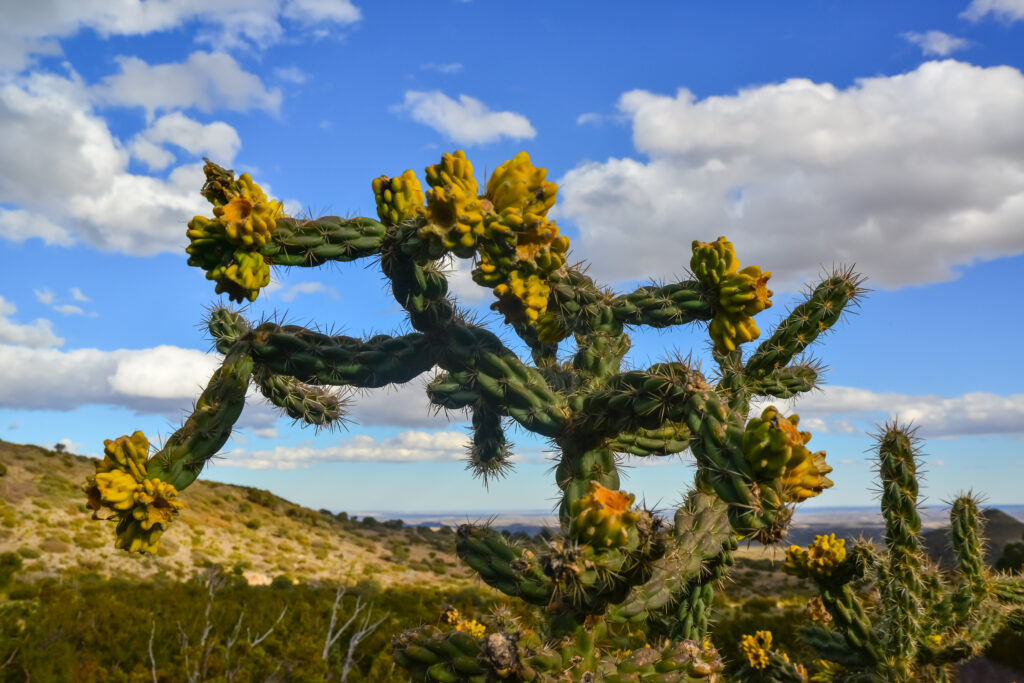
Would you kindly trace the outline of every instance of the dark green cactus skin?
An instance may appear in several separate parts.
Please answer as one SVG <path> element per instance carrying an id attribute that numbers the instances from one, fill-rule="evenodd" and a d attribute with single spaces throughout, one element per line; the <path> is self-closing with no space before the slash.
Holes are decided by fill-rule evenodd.
<path id="1" fill-rule="evenodd" d="M 1001 628 L 1014 625 L 1014 618 L 1024 601 L 1024 582 L 1018 577 L 996 575 L 985 567 L 981 519 L 976 500 L 968 494 L 955 500 L 951 512 L 951 538 L 958 567 L 955 572 L 942 574 L 932 565 L 922 549 L 920 516 L 918 512 L 918 446 L 912 430 L 894 423 L 887 425 L 878 436 L 879 472 L 882 492 L 881 507 L 886 523 L 885 552 L 880 554 L 868 543 L 858 543 L 837 570 L 829 576 L 815 578 L 823 602 L 832 619 L 828 628 L 814 623 L 803 630 L 803 639 L 825 659 L 845 666 L 845 680 L 950 681 L 950 665 L 978 655 Z M 852 587 L 859 579 L 867 579 L 879 589 L 877 602 Z"/>
<path id="2" fill-rule="evenodd" d="M 211 312 L 209 327 L 225 360 L 184 428 L 173 435 L 150 470 L 183 489 L 223 444 L 239 415 L 250 380 L 290 417 L 323 428 L 343 421 L 345 403 L 334 387 L 373 388 L 402 383 L 439 369 L 426 389 L 430 403 L 439 409 L 470 412 L 472 433 L 467 467 L 487 481 L 510 470 L 510 449 L 504 428 L 511 422 L 549 439 L 559 454 L 555 471 L 562 531 L 547 547 L 527 549 L 512 545 L 491 529 L 467 526 L 459 530 L 457 552 L 490 586 L 548 611 L 544 634 L 500 632 L 481 638 L 428 628 L 396 638 L 395 658 L 418 681 L 538 680 L 685 681 L 708 677 L 722 669 L 715 650 L 704 645 L 715 584 L 728 573 L 738 536 L 773 544 L 782 538 L 793 510 L 780 481 L 754 474 L 740 446 L 751 400 L 759 396 L 792 397 L 817 387 L 821 368 L 814 361 L 793 360 L 836 322 L 861 293 L 860 277 L 849 271 L 830 274 L 744 362 L 741 349 L 719 358 L 721 380 L 712 384 L 689 359 L 674 358 L 642 370 L 622 367 L 630 346 L 627 328 L 709 323 L 721 308 L 718 292 L 696 280 L 648 286 L 620 295 L 599 286 L 579 268 L 564 266 L 550 274 L 548 308 L 557 334 L 541 334 L 539 324 L 509 323 L 531 353 L 529 366 L 490 331 L 468 320 L 452 301 L 438 245 L 419 235 L 426 219 L 413 216 L 393 226 L 372 219 L 328 217 L 305 220 L 282 217 L 259 252 L 269 265 L 305 267 L 376 258 L 413 330 L 408 334 L 357 339 L 269 321 L 252 327 L 239 314 L 220 309 Z M 698 464 L 695 486 L 669 528 L 642 509 L 623 546 L 593 547 L 569 536 L 573 512 L 595 484 L 618 491 L 620 453 L 649 458 L 677 453 L 690 448 Z M 560 359 L 556 337 L 575 340 L 574 356 Z M 657 648 L 644 647 L 643 632 Z"/>

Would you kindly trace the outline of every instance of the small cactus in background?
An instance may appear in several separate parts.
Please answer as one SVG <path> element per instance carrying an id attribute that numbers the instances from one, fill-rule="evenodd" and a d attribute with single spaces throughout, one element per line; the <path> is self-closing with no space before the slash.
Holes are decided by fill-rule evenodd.
<path id="1" fill-rule="evenodd" d="M 785 572 L 814 582 L 821 593 L 809 604 L 808 615 L 813 622 L 803 628 L 803 640 L 823 657 L 814 666 L 814 681 L 950 681 L 951 665 L 978 655 L 1004 625 L 1018 626 L 1024 610 L 1024 578 L 991 572 L 983 563 L 984 546 L 977 500 L 968 494 L 953 501 L 951 512 L 951 541 L 958 566 L 955 572 L 941 573 L 926 556 L 920 535 L 921 521 L 918 511 L 918 454 L 913 431 L 893 422 L 878 435 L 878 469 L 881 482 L 881 509 L 886 523 L 884 552 L 865 540 L 854 543 L 850 550 L 833 534 L 819 537 L 806 549 L 794 545 L 786 552 Z M 864 580 L 878 595 L 857 591 L 853 584 Z"/>
<path id="2" fill-rule="evenodd" d="M 414 330 L 406 335 L 358 339 L 269 321 L 253 326 L 238 313 L 217 307 L 207 325 L 224 359 L 184 425 L 151 457 L 141 435 L 123 438 L 131 457 L 104 465 L 87 487 L 93 507 L 110 509 L 119 519 L 118 546 L 152 553 L 176 503 L 174 495 L 189 486 L 230 435 L 250 383 L 291 418 L 326 427 L 344 419 L 344 403 L 333 387 L 379 388 L 440 370 L 426 388 L 430 403 L 443 409 L 470 412 L 472 441 L 467 464 L 486 481 L 509 471 L 511 451 L 504 432 L 510 422 L 553 441 L 559 452 L 555 474 L 561 531 L 543 548 L 518 546 L 487 526 L 463 525 L 457 532 L 457 553 L 489 586 L 544 610 L 543 627 L 537 632 L 506 624 L 489 629 L 473 619 L 450 613 L 441 624 L 401 634 L 394 639 L 394 658 L 414 679 L 426 681 L 680 681 L 716 678 L 723 664 L 708 636 L 714 585 L 728 573 L 739 538 L 774 544 L 783 540 L 794 506 L 832 486 L 824 453 L 807 450 L 810 435 L 772 407 L 748 422 L 753 398 L 791 398 L 818 386 L 820 365 L 801 357 L 810 344 L 833 326 L 861 292 L 859 276 L 843 269 L 829 275 L 745 358 L 742 346 L 761 336 L 753 317 L 771 306 L 770 273 L 741 264 L 727 239 L 691 244 L 692 279 L 615 294 L 566 261 L 570 243 L 548 216 L 558 190 L 523 152 L 498 167 L 481 190 L 465 155 L 458 151 L 426 169 L 426 193 L 412 171 L 371 181 L 379 218 L 291 218 L 252 181 L 207 162 L 203 194 L 214 206 L 212 217 L 195 217 L 189 224 L 189 260 L 234 301 L 257 299 L 272 266 L 308 267 L 375 257 Z M 694 485 L 668 524 L 619 488 L 621 457 L 660 457 L 689 450 L 697 462 Z M 624 368 L 630 326 L 664 327 L 707 324 L 717 369 L 713 382 L 690 362 L 676 357 L 645 368 Z M 466 318 L 449 297 L 445 259 L 473 259 L 472 280 L 492 290 L 496 309 L 529 350 L 528 365 L 493 333 Z M 559 355 L 559 344 L 572 337 L 570 356 Z"/>

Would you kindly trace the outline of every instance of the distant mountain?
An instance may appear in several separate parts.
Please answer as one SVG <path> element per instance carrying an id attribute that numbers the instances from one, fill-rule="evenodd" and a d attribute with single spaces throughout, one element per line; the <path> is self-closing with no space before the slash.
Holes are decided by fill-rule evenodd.
<path id="1" fill-rule="evenodd" d="M 158 574 L 184 578 L 213 562 L 244 576 L 252 584 L 265 584 L 281 574 L 294 578 L 327 578 L 372 576 L 385 586 L 419 584 L 469 585 L 471 576 L 454 554 L 454 534 L 450 527 L 410 527 L 397 520 L 382 522 L 369 517 L 355 522 L 343 513 L 318 512 L 292 503 L 264 490 L 199 480 L 179 495 L 186 507 L 164 535 L 156 556 L 143 556 L 114 549 L 113 523 L 92 520 L 81 489 L 87 475 L 94 473 L 96 459 L 0 440 L 0 552 L 15 551 L 23 556 L 26 575 L 55 576 L 67 571 L 90 571 L 105 576 L 146 577 Z"/>
<path id="2" fill-rule="evenodd" d="M 986 562 L 991 566 L 999 559 L 1006 544 L 1021 541 L 1024 536 L 1024 523 L 1000 510 L 991 508 L 981 511 L 984 522 L 984 535 L 986 539 Z M 950 537 L 950 527 L 939 528 L 924 534 L 925 545 L 929 553 L 942 567 L 949 568 L 955 566 Z"/>

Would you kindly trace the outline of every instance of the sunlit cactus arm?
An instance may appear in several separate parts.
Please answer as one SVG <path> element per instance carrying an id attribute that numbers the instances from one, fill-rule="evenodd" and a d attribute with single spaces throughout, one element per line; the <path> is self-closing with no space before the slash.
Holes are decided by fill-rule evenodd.
<path id="1" fill-rule="evenodd" d="M 952 548 L 958 564 L 958 584 L 952 595 L 953 627 L 965 623 L 979 608 L 988 595 L 989 582 L 984 561 L 984 544 L 981 534 L 982 525 L 977 503 L 971 496 L 961 496 L 954 501 L 950 515 Z"/>
<path id="2" fill-rule="evenodd" d="M 486 487 L 492 479 L 504 477 L 512 468 L 511 444 L 507 441 L 502 423 L 502 414 L 485 401 L 479 401 L 473 406 L 471 421 L 472 440 L 469 449 L 466 468 L 472 471 L 474 475 L 481 478 Z"/>
<path id="3" fill-rule="evenodd" d="M 673 621 L 680 612 L 680 605 L 689 595 L 693 585 L 709 584 L 721 577 L 717 575 L 720 566 L 726 566 L 731 558 L 731 550 L 735 545 L 735 535 L 729 525 L 725 504 L 714 496 L 694 491 L 689 495 L 685 504 L 676 510 L 673 529 L 666 554 L 656 565 L 649 581 L 633 588 L 626 600 L 609 610 L 609 619 L 616 622 L 657 626 Z M 656 631 L 652 635 L 669 635 L 669 627 L 663 634 Z M 697 640 L 702 638 L 692 636 L 682 636 Z"/>
<path id="4" fill-rule="evenodd" d="M 625 325 L 644 325 L 655 328 L 686 324 L 698 321 L 708 321 L 713 317 L 715 303 L 705 287 L 696 281 L 691 280 L 662 286 L 644 286 L 630 293 L 616 296 L 611 303 L 613 314 L 616 320 Z"/>
<path id="5" fill-rule="evenodd" d="M 793 364 L 754 378 L 743 378 L 745 392 L 753 396 L 769 396 L 780 399 L 788 399 L 813 390 L 819 386 L 821 370 L 820 365 L 814 362 Z"/>
<path id="6" fill-rule="evenodd" d="M 681 453 L 689 448 L 690 430 L 685 424 L 678 422 L 667 422 L 661 427 L 650 429 L 638 428 L 634 430 L 618 432 L 608 443 L 608 447 L 613 451 L 619 453 L 626 453 L 636 456 L 661 456 Z"/>
<path id="7" fill-rule="evenodd" d="M 378 221 L 363 217 L 347 219 L 335 216 L 326 216 L 313 219 L 301 219 L 286 217 L 279 218 L 268 242 L 258 250 L 270 265 L 285 266 L 315 267 L 331 261 L 344 262 L 379 255 L 386 236 L 386 227 Z"/>
<path id="8" fill-rule="evenodd" d="M 470 407 L 479 400 L 479 394 L 472 373 L 464 371 L 442 373 L 438 375 L 428 383 L 426 390 L 430 402 L 437 407 L 447 410 L 462 410 Z"/>
<path id="9" fill-rule="evenodd" d="M 394 383 L 405 383 L 430 370 L 433 366 L 427 340 L 423 334 L 413 333 L 396 337 L 381 335 L 366 340 L 340 335 L 332 336 L 298 326 L 269 323 L 260 324 L 250 335 L 252 354 L 257 364 L 275 374 L 291 376 L 308 383 L 366 388 L 375 388 Z"/>
<path id="10" fill-rule="evenodd" d="M 543 571 L 540 561 L 532 551 L 512 544 L 499 532 L 491 528 L 471 525 L 463 525 L 458 528 L 456 551 L 460 558 L 476 571 L 484 582 L 507 595 L 520 598 L 531 604 L 545 606 L 551 601 L 555 588 L 553 581 Z"/>
<path id="11" fill-rule="evenodd" d="M 747 361 L 745 368 L 748 377 L 757 377 L 786 366 L 795 357 L 800 354 L 824 332 L 828 330 L 840 320 L 844 311 L 855 304 L 864 291 L 862 287 L 863 278 L 851 270 L 836 272 L 817 285 L 806 301 L 798 305 L 776 328 L 773 334 L 762 342 Z"/>
<path id="12" fill-rule="evenodd" d="M 337 392 L 325 387 L 306 384 L 290 376 L 275 374 L 262 367 L 257 367 L 254 371 L 253 379 L 263 396 L 294 420 L 319 427 L 330 427 L 343 423 L 345 402 Z"/>
<path id="13" fill-rule="evenodd" d="M 888 551 L 887 582 L 880 586 L 886 648 L 901 653 L 901 661 L 913 662 L 924 631 L 924 606 L 922 600 L 925 588 L 922 578 L 921 521 L 917 506 L 918 490 L 917 469 L 918 465 L 915 441 L 913 432 L 895 423 L 887 425 L 879 436 L 879 473 L 882 483 L 881 510 L 886 523 L 885 542 Z M 903 670 L 894 673 L 904 679 L 911 677 L 911 671 Z"/>

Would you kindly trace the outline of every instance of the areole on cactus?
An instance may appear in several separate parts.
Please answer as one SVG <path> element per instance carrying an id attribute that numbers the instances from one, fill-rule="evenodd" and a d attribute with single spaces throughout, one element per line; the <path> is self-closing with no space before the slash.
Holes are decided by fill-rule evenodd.
<path id="1" fill-rule="evenodd" d="M 789 398 L 817 387 L 821 366 L 800 356 L 860 295 L 860 277 L 845 269 L 830 274 L 748 355 L 741 348 L 761 335 L 752 317 L 771 306 L 770 275 L 757 266 L 740 267 L 733 245 L 724 238 L 692 244 L 692 278 L 616 295 L 567 262 L 569 242 L 548 215 L 558 191 L 524 151 L 498 167 L 480 190 L 468 158 L 458 151 L 426 169 L 426 193 L 412 171 L 372 180 L 378 218 L 291 218 L 251 180 L 208 162 L 203 195 L 214 205 L 213 217 L 196 217 L 189 223 L 189 259 L 234 300 L 256 300 L 271 267 L 307 267 L 376 257 L 414 331 L 361 339 L 272 322 L 251 325 L 240 313 L 217 307 L 209 317 L 208 328 L 224 358 L 185 424 L 151 457 L 135 435 L 102 464 L 88 487 L 91 501 L 119 516 L 118 544 L 152 553 L 183 491 L 224 444 L 241 411 L 250 381 L 289 416 L 322 427 L 344 420 L 344 404 L 333 387 L 378 388 L 434 372 L 426 396 L 435 407 L 469 413 L 473 432 L 468 467 L 485 479 L 509 472 L 511 452 L 503 432 L 510 422 L 551 440 L 558 450 L 555 482 L 560 491 L 561 532 L 542 548 L 516 545 L 491 528 L 465 525 L 457 531 L 457 553 L 489 586 L 544 610 L 544 628 L 533 632 L 506 624 L 493 628 L 459 615 L 394 638 L 394 658 L 417 681 L 683 681 L 716 678 L 724 665 L 708 638 L 709 616 L 716 583 L 728 573 L 738 538 L 776 544 L 784 538 L 794 505 L 832 486 L 824 453 L 811 453 L 794 417 L 782 417 L 774 407 L 747 421 L 754 398 Z M 634 505 L 635 496 L 620 489 L 619 468 L 623 456 L 658 457 L 690 450 L 698 467 L 693 485 L 671 520 Z M 709 380 L 695 363 L 676 357 L 645 368 L 625 368 L 630 326 L 665 327 L 686 324 L 708 325 L 718 376 Z M 486 328 L 468 320 L 449 297 L 444 260 L 473 259 L 473 281 L 494 291 L 496 309 L 529 350 L 528 364 Z M 559 343 L 572 337 L 572 355 L 560 355 Z M 151 534 L 136 544 L 139 529 Z"/>

